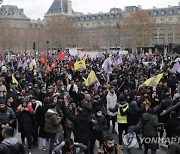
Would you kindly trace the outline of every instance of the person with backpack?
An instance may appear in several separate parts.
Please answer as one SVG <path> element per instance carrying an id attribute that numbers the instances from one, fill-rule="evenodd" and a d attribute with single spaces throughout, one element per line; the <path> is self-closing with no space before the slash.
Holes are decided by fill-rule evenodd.
<path id="1" fill-rule="evenodd" d="M 14 134 L 13 128 L 9 126 L 6 126 L 2 131 L 2 135 L 4 138 L 4 139 L 0 145 L 0 153 L 3 154 L 25 154 L 25 150 L 22 144 L 19 143 L 16 138 L 13 137 L 13 132 Z"/>

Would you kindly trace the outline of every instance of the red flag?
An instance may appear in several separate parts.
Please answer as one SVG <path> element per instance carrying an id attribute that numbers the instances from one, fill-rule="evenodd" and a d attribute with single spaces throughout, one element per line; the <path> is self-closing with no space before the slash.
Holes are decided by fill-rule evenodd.
<path id="1" fill-rule="evenodd" d="M 61 51 L 58 53 L 57 60 L 61 60 L 66 56 L 66 52 L 62 51 Z"/>
<path id="2" fill-rule="evenodd" d="M 53 69 L 57 67 L 57 63 L 55 59 L 52 63 L 50 68 Z"/>
<path id="3" fill-rule="evenodd" d="M 45 69 L 45 74 L 49 74 L 51 70 L 48 64 Z"/>
<path id="4" fill-rule="evenodd" d="M 46 56 L 45 55 L 41 55 L 40 58 L 40 63 L 45 65 L 46 63 Z"/>
<path id="5" fill-rule="evenodd" d="M 72 64 L 73 66 L 72 61 L 72 57 L 70 57 L 68 65 L 68 68 L 72 68 Z"/>

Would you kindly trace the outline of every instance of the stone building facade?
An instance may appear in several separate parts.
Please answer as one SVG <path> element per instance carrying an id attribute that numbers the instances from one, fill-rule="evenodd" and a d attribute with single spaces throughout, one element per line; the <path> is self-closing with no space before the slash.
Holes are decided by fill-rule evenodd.
<path id="1" fill-rule="evenodd" d="M 91 14 L 84 14 L 80 12 L 74 12 L 72 8 L 72 4 L 70 0 L 54 0 L 47 13 L 45 13 L 44 20 L 31 20 L 24 14 L 23 9 L 20 9 L 16 6 L 9 5 L 1 6 L 0 11 L 0 50 L 4 51 L 12 49 L 17 50 L 30 50 L 34 48 L 34 44 L 36 50 L 44 50 L 46 49 L 48 37 L 45 33 L 46 21 L 53 16 L 63 15 L 71 17 L 73 21 L 73 24 L 76 30 L 71 37 L 71 40 L 67 46 L 72 47 L 81 47 L 87 49 L 100 49 L 119 48 L 123 50 L 128 47 L 124 41 L 121 29 L 122 20 L 125 16 L 126 12 L 133 10 L 142 9 L 142 6 L 129 6 L 122 10 L 119 8 L 112 8 L 109 12 L 105 13 Z M 175 45 L 180 45 L 180 3 L 176 6 L 169 6 L 166 8 L 155 8 L 146 10 L 149 14 L 156 22 L 156 27 L 153 31 L 153 36 L 151 42 L 149 43 L 149 47 L 160 46 L 165 46 L 169 47 Z"/>

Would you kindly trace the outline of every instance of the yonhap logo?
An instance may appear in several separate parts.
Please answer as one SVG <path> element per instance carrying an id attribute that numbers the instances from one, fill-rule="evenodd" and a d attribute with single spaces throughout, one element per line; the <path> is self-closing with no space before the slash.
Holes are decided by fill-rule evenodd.
<path id="1" fill-rule="evenodd" d="M 165 144 L 170 143 L 168 144 L 172 143 L 177 142 L 175 143 L 180 143 L 180 139 L 175 137 L 168 138 L 170 137 L 165 138 L 155 137 L 139 137 L 139 141 L 141 145 L 142 143 L 149 144 Z M 125 135 L 124 134 L 123 140 L 123 144 L 124 142 L 125 147 L 129 148 L 134 147 L 138 144 L 138 142 L 137 138 L 136 133 L 132 132 L 134 133 L 129 133 Z"/>

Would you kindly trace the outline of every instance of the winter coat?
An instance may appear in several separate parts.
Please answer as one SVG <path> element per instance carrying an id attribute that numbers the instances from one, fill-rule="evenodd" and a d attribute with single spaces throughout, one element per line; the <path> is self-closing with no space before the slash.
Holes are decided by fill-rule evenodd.
<path id="1" fill-rule="evenodd" d="M 167 137 L 175 137 L 176 135 L 176 130 L 178 126 L 179 128 L 180 124 L 180 118 L 170 118 L 165 124 L 165 126 Z"/>
<path id="2" fill-rule="evenodd" d="M 102 133 L 102 132 L 108 128 L 106 128 L 107 124 L 106 119 L 104 115 L 100 116 L 98 116 L 95 114 L 94 114 L 89 118 L 97 121 L 97 124 L 91 123 L 91 125 L 92 131 L 98 133 L 98 132 Z"/>
<path id="3" fill-rule="evenodd" d="M 48 109 L 45 115 L 45 131 L 48 133 L 57 133 L 60 129 L 60 125 L 61 119 L 58 114 L 56 110 L 54 109 Z"/>
<path id="4" fill-rule="evenodd" d="M 18 143 L 16 139 L 14 138 L 8 138 L 4 140 L 3 141 L 0 145 L 0 153 L 3 154 L 25 154 L 25 150 L 22 144 Z"/>
<path id="5" fill-rule="evenodd" d="M 70 112 L 68 108 L 65 108 L 65 112 L 69 120 L 71 120 L 74 126 L 74 132 L 73 130 L 74 136 L 74 141 L 80 143 L 84 143 L 82 144 L 87 145 L 90 139 L 90 121 L 88 116 L 86 115 L 78 114 L 80 115 L 74 116 L 70 113 Z"/>
<path id="6" fill-rule="evenodd" d="M 144 113 L 141 119 L 141 124 L 142 128 L 143 132 L 142 130 L 143 137 L 155 138 L 159 136 L 158 135 L 157 127 L 159 127 L 163 124 L 158 123 L 158 119 L 156 115 L 149 113 Z M 154 150 L 158 149 L 158 143 L 147 143 L 149 144 L 144 143 L 146 147 L 150 148 L 148 149 L 152 149 Z"/>
<path id="7" fill-rule="evenodd" d="M 19 127 L 19 131 L 21 132 L 26 130 L 30 130 L 30 132 L 33 128 L 34 118 L 34 112 L 33 108 L 29 105 L 28 105 L 25 107 L 29 110 L 27 111 L 23 110 L 22 112 L 21 109 L 22 106 L 21 105 L 17 108 L 16 112 L 18 120 Z"/>
<path id="8" fill-rule="evenodd" d="M 123 153 L 120 146 L 115 144 L 113 151 L 110 153 L 108 152 L 104 146 L 102 146 L 98 148 L 97 147 L 96 154 L 123 154 Z"/>
<path id="9" fill-rule="evenodd" d="M 92 113 L 92 102 L 90 101 L 84 100 L 81 102 L 81 106 L 83 110 L 82 114 L 88 116 L 90 116 Z"/>
<path id="10" fill-rule="evenodd" d="M 47 138 L 48 137 L 48 133 L 46 132 L 45 131 L 45 115 L 47 111 L 49 108 L 49 106 L 48 105 L 45 105 L 38 107 L 35 114 L 36 120 L 36 122 L 39 128 L 39 137 L 43 138 Z"/>
<path id="11" fill-rule="evenodd" d="M 113 94 L 110 92 L 108 92 L 106 99 L 107 97 L 107 115 L 114 116 L 116 116 L 116 113 L 111 112 L 110 113 L 109 108 L 114 108 L 116 106 L 117 102 L 117 97 L 115 93 Z"/>
<path id="12" fill-rule="evenodd" d="M 0 125 L 4 124 L 8 124 L 7 123 L 11 126 L 14 126 L 16 119 L 15 113 L 14 112 L 11 108 L 7 107 L 6 106 L 4 111 L 0 111 Z"/>
<path id="13" fill-rule="evenodd" d="M 169 145 L 167 154 L 180 154 L 180 143 L 173 143 Z"/>
<path id="14" fill-rule="evenodd" d="M 141 115 L 144 111 L 144 109 L 140 108 L 132 108 L 130 107 L 127 111 L 127 115 L 128 125 L 135 125 L 140 121 Z"/>

